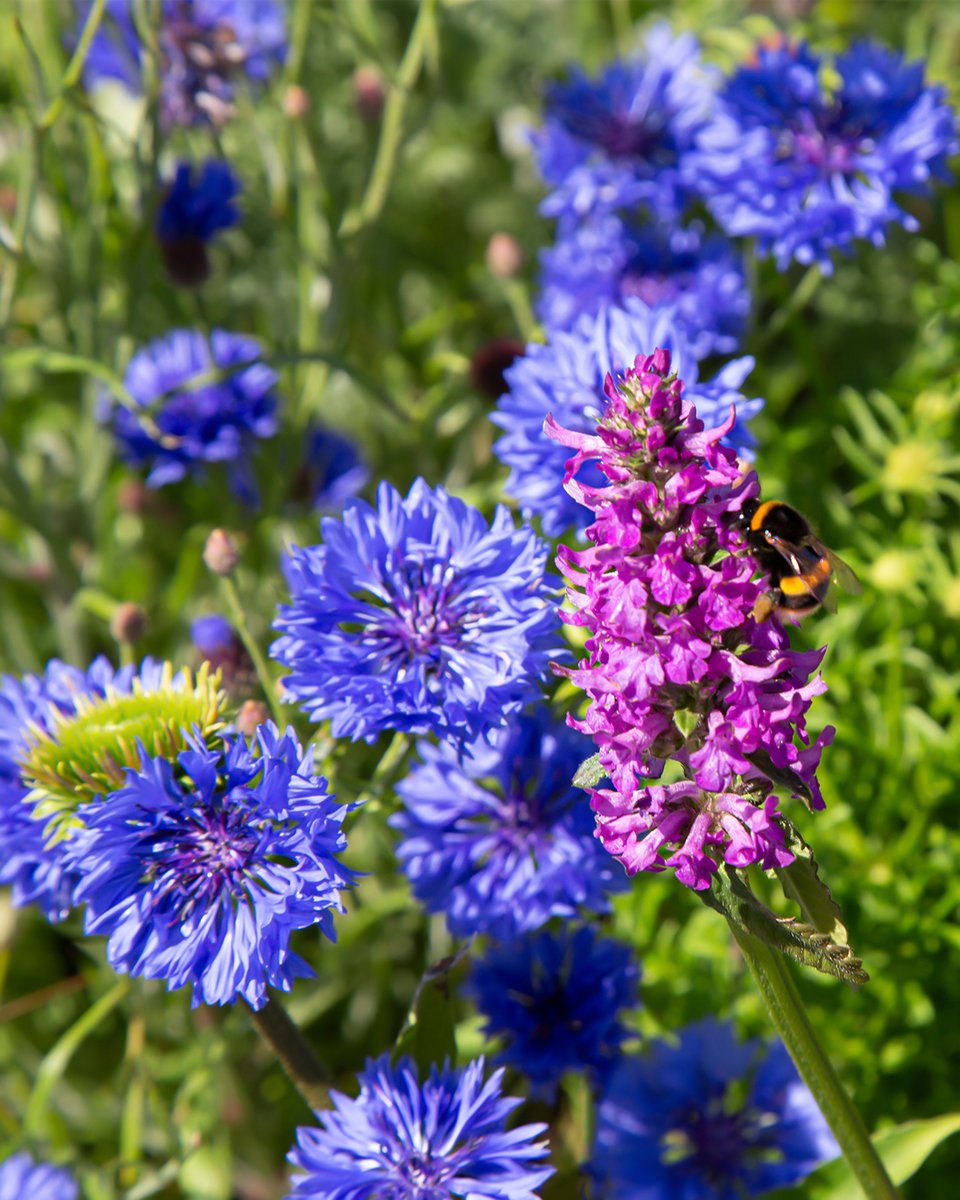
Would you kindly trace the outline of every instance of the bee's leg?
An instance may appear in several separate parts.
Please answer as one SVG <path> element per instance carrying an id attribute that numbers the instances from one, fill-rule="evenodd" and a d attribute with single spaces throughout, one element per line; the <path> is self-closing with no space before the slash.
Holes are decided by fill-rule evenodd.
<path id="1" fill-rule="evenodd" d="M 765 622 L 771 615 L 774 611 L 776 606 L 773 597 L 768 593 L 762 593 L 755 602 L 752 612 L 752 616 L 758 624 Z"/>

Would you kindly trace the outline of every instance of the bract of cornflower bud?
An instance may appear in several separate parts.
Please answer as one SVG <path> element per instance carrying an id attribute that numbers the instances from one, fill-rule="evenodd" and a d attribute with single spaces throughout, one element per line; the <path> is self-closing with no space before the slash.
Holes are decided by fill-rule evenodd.
<path id="1" fill-rule="evenodd" d="M 568 581 L 566 622 L 586 630 L 585 657 L 576 668 L 555 667 L 588 694 L 585 717 L 570 723 L 593 736 L 612 787 L 591 789 L 599 839 L 631 872 L 672 868 L 684 885 L 706 890 L 721 860 L 738 868 L 757 863 L 768 869 L 792 862 L 773 784 L 786 783 L 815 808 L 824 807 L 815 775 L 822 748 L 833 738 L 829 727 L 810 745 L 804 719 L 813 697 L 826 689 L 816 671 L 824 653 L 791 651 L 787 632 L 776 617 L 758 623 L 753 608 L 768 587 L 735 521 L 743 502 L 759 492 L 755 473 L 743 474 L 735 453 L 719 441 L 734 426 L 734 412 L 721 427 L 707 431 L 683 396 L 667 351 L 660 349 L 605 385 L 609 404 L 593 435 L 564 430 L 549 417 L 544 429 L 575 452 L 567 464 L 566 491 L 595 515 L 584 551 L 560 547 L 558 562 Z M 583 485 L 574 478 L 583 463 L 596 461 L 607 486 Z M 658 785 L 668 758 L 681 765 L 685 779 Z"/>
<path id="2" fill-rule="evenodd" d="M 617 1060 L 628 1031 L 619 1018 L 621 1010 L 636 1006 L 639 971 L 629 946 L 598 935 L 592 927 L 563 925 L 559 930 L 545 929 L 493 948 L 473 965 L 467 989 L 486 1020 L 485 1035 L 504 1039 L 505 1045 L 497 1060 L 527 1075 L 535 1094 L 551 1101 L 564 1074 L 570 1071 L 586 1074 L 595 1086 L 603 1081 Z"/>

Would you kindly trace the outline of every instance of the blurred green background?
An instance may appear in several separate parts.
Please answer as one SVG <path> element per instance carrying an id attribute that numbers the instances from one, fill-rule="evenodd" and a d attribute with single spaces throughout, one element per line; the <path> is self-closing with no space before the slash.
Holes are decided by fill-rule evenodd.
<path id="1" fill-rule="evenodd" d="M 450 0 L 422 7 L 406 2 L 291 0 L 292 51 L 283 74 L 221 133 L 178 130 L 161 143 L 129 97 L 71 91 L 45 129 L 37 124 L 59 92 L 72 6 L 52 0 L 0 1 L 0 230 L 5 247 L 0 284 L 0 665 L 12 674 L 37 669 L 53 654 L 83 663 L 99 650 L 117 656 L 108 625 L 116 602 L 134 600 L 147 610 L 147 631 L 136 651 L 194 663 L 188 622 L 218 604 L 199 552 L 214 524 L 238 531 L 244 548 L 239 587 L 263 641 L 283 588 L 277 561 L 285 543 L 316 541 L 317 521 L 290 492 L 304 432 L 317 419 L 358 439 L 377 478 L 404 488 L 419 473 L 491 510 L 506 474 L 492 455 L 491 399 L 471 382 L 471 358 L 494 337 L 527 337 L 537 249 L 551 239 L 524 133 L 537 122 L 543 85 L 576 61 L 592 71 L 637 43 L 642 23 L 656 13 L 698 33 L 709 58 L 728 68 L 760 37 L 783 28 L 831 51 L 869 33 L 920 58 L 957 99 L 960 3 L 917 0 L 637 3 L 630 0 Z M 755 426 L 764 492 L 793 502 L 864 580 L 863 594 L 802 625 L 796 643 L 829 646 L 823 670 L 831 691 L 812 710 L 839 730 L 821 771 L 827 812 L 794 815 L 816 853 L 872 980 L 858 991 L 806 971 L 798 981 L 815 1022 L 870 1128 L 956 1110 L 960 1023 L 960 836 L 956 814 L 960 763 L 960 437 L 960 187 L 913 205 L 922 232 L 892 231 L 887 249 L 862 248 L 825 281 L 755 263 L 755 310 L 745 350 L 758 358 L 747 389 L 768 401 Z M 188 997 L 136 982 L 81 1042 L 71 1062 L 43 1066 L 51 1102 L 32 1107 L 32 1144 L 78 1153 L 90 1198 L 157 1195 L 264 1200 L 283 1194 L 283 1156 L 305 1111 L 238 1011 L 189 1011 Z M 112 442 L 94 417 L 99 378 L 119 377 L 137 345 L 181 325 L 256 334 L 282 369 L 283 433 L 260 452 L 261 510 L 239 507 L 221 477 L 146 494 L 114 459 Z M 298 985 L 291 1007 L 346 1089 L 364 1059 L 393 1043 L 424 966 L 451 948 L 441 925 L 420 915 L 392 864 L 391 837 L 375 819 L 354 824 L 348 862 L 368 871 L 333 946 L 306 932 L 297 946 L 319 969 L 318 982 Z M 75 918 L 55 929 L 34 912 L 0 908 L 0 1135 L 16 1139 L 45 1054 L 117 982 Z M 668 875 L 638 878 L 609 923 L 643 958 L 642 1034 L 662 1032 L 709 1013 L 734 1016 L 745 1033 L 768 1033 L 768 1021 L 722 922 Z M 157 171 L 221 151 L 244 177 L 243 221 L 215 244 L 213 277 L 198 295 L 169 285 L 150 232 Z M 383 119 L 362 114 L 353 73 L 362 65 L 402 82 L 394 160 L 384 160 Z M 903 1192 L 911 1200 L 951 1195 L 960 1162 L 959 1141 L 943 1144 Z M 484 260 L 489 237 L 502 230 L 517 238 L 527 257 L 519 282 L 493 279 Z M 375 764 L 382 745 L 329 763 L 343 795 Z M 476 1018 L 458 1001 L 460 1056 L 480 1050 Z"/>

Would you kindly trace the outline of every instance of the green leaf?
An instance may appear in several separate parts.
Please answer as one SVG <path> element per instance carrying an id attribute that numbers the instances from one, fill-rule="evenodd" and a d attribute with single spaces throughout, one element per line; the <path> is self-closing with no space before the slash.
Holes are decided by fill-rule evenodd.
<path id="1" fill-rule="evenodd" d="M 582 761 L 571 781 L 575 787 L 586 789 L 595 787 L 606 777 L 607 773 L 600 760 L 599 752 Z"/>
<path id="2" fill-rule="evenodd" d="M 860 961 L 846 943 L 838 944 L 826 933 L 809 924 L 790 918 L 781 918 L 760 902 L 733 869 L 721 864 L 708 891 L 699 893 L 704 902 L 726 916 L 740 928 L 766 944 L 795 959 L 802 964 L 850 983 L 864 983 L 869 978 Z"/>
<path id="3" fill-rule="evenodd" d="M 900 1185 L 910 1178 L 920 1167 L 937 1146 L 960 1129 L 960 1113 L 952 1113 L 928 1119 L 913 1121 L 880 1131 L 872 1137 L 872 1141 L 894 1184 Z M 846 1200 L 859 1194 L 859 1188 L 847 1160 L 841 1157 L 821 1167 L 807 1178 L 803 1192 L 812 1200 Z M 786 1200 L 796 1194 L 793 1189 L 779 1189 L 769 1195 L 769 1200 Z"/>

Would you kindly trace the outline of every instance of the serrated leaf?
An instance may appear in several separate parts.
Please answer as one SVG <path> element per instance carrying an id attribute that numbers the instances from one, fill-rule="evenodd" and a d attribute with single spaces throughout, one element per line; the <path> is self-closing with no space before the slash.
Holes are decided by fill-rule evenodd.
<path id="1" fill-rule="evenodd" d="M 595 788 L 607 775 L 606 769 L 602 766 L 599 751 L 582 762 L 574 775 L 572 783 L 576 787 L 584 789 Z"/>
<path id="2" fill-rule="evenodd" d="M 880 1131 L 872 1137 L 873 1144 L 894 1184 L 899 1186 L 916 1173 L 936 1147 L 960 1129 L 960 1113 L 952 1113 L 929 1119 L 914 1121 Z M 823 1165 L 810 1175 L 805 1182 L 804 1193 L 811 1200 L 845 1200 L 859 1194 L 859 1187 L 847 1160 L 841 1157 Z M 796 1195 L 794 1189 L 779 1189 L 769 1194 L 769 1200 L 785 1200 Z"/>
<path id="3" fill-rule="evenodd" d="M 759 940 L 807 966 L 850 983 L 865 983 L 869 978 L 859 958 L 854 955 L 849 945 L 835 943 L 828 934 L 811 925 L 792 918 L 781 918 L 760 902 L 733 870 L 721 865 L 708 891 L 699 893 L 703 901 L 726 916 L 740 928 Z"/>
<path id="4" fill-rule="evenodd" d="M 819 875 L 819 868 L 812 850 L 792 824 L 786 821 L 785 826 L 787 847 L 796 857 L 789 867 L 777 869 L 776 873 L 786 896 L 798 905 L 805 921 L 821 932 L 828 934 L 833 942 L 839 945 L 849 945 L 849 934 L 840 909 L 829 888 Z"/>

